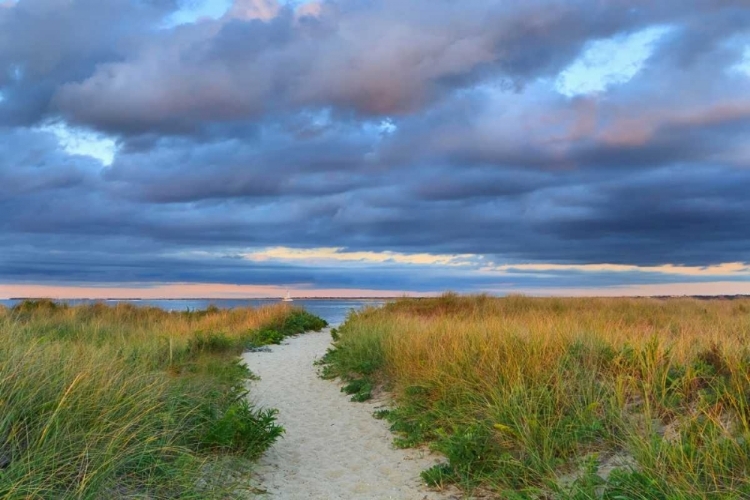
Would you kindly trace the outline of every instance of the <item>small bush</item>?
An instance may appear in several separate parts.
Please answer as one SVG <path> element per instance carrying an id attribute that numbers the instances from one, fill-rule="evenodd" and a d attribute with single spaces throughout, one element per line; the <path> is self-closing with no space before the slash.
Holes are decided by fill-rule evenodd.
<path id="1" fill-rule="evenodd" d="M 40 313 L 50 313 L 69 307 L 66 305 L 57 303 L 49 299 L 27 299 L 15 305 L 12 309 L 13 312 L 21 314 Z"/>
<path id="2" fill-rule="evenodd" d="M 280 344 L 284 338 L 310 331 L 319 331 L 327 326 L 327 322 L 321 318 L 299 309 L 293 309 L 289 315 L 278 321 L 267 325 L 263 328 L 250 333 L 249 338 L 249 342 L 255 346 L 260 346 L 274 344 Z"/>
<path id="3" fill-rule="evenodd" d="M 254 334 L 254 343 L 259 346 L 267 345 L 272 344 L 279 344 L 284 339 L 284 335 L 276 329 L 270 328 L 265 328 L 260 330 Z"/>
<path id="4" fill-rule="evenodd" d="M 284 432 L 283 428 L 276 423 L 275 417 L 278 412 L 272 409 L 253 409 L 245 399 L 240 399 L 230 404 L 219 412 L 211 415 L 206 433 L 202 438 L 202 445 L 210 449 L 240 453 L 249 458 L 256 458 L 275 442 Z"/>
<path id="5" fill-rule="evenodd" d="M 440 463 L 422 472 L 421 473 L 421 477 L 429 487 L 443 487 L 448 484 L 457 482 L 457 478 L 455 476 L 453 468 L 448 463 Z"/>
<path id="6" fill-rule="evenodd" d="M 235 339 L 230 339 L 225 333 L 202 333 L 198 332 L 193 339 L 188 340 L 187 352 L 193 355 L 200 353 L 225 353 L 232 352 L 237 346 Z"/>
<path id="7" fill-rule="evenodd" d="M 341 391 L 352 396 L 351 400 L 355 402 L 363 402 L 372 398 L 373 385 L 371 381 L 363 378 L 364 379 L 356 379 L 351 381 L 342 388 Z"/>

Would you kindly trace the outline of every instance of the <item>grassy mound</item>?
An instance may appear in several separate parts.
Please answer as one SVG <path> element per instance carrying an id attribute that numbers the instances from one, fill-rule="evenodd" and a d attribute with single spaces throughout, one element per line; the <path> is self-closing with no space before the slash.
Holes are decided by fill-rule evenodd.
<path id="1" fill-rule="evenodd" d="M 0 309 L 0 498 L 226 498 L 231 496 L 234 461 L 225 458 L 252 459 L 264 451 L 284 430 L 276 424 L 274 410 L 252 408 L 245 399 L 245 382 L 252 375 L 237 356 L 247 348 L 280 341 L 283 337 L 324 326 L 325 322 L 301 310 L 281 306 L 247 309 L 172 312 L 123 304 L 110 307 L 100 304 L 71 307 L 48 301 L 26 301 L 11 309 Z"/>
<path id="2" fill-rule="evenodd" d="M 355 399 L 365 400 L 373 386 L 382 385 L 394 393 L 396 409 L 377 415 L 390 421 L 400 447 L 426 443 L 445 454 L 450 462 L 424 472 L 423 479 L 432 484 L 450 483 L 493 491 L 502 498 L 641 499 L 750 498 L 750 300 L 636 299 L 536 299 L 517 296 L 497 299 L 484 296 L 464 297 L 449 294 L 435 299 L 399 301 L 351 315 L 338 331 L 335 346 L 325 358 L 324 376 L 346 378 Z"/>

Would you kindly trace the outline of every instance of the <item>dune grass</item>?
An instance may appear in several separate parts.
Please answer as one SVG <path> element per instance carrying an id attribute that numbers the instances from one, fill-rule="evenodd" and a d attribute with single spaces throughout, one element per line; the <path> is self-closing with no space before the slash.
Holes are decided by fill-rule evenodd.
<path id="1" fill-rule="evenodd" d="M 324 361 L 324 376 L 346 378 L 355 401 L 368 398 L 373 387 L 383 386 L 393 394 L 396 408 L 376 415 L 388 419 L 397 435 L 396 445 L 407 447 L 426 444 L 447 455 L 448 463 L 423 472 L 423 479 L 432 484 L 456 483 L 469 490 L 493 492 L 498 498 L 631 499 L 750 499 L 750 300 L 644 299 L 575 299 L 443 295 L 436 299 L 401 300 L 351 315 L 334 336 L 338 339 Z"/>
<path id="2" fill-rule="evenodd" d="M 259 455 L 283 433 L 272 409 L 256 409 L 246 402 L 245 385 L 250 373 L 237 356 L 247 348 L 280 341 L 284 336 L 322 328 L 326 322 L 301 310 L 280 305 L 254 309 L 246 309 L 173 312 L 122 304 L 111 307 L 101 304 L 70 307 L 44 300 L 24 302 L 11 309 L 0 308 L 0 498 L 58 499 L 63 498 L 230 498 L 236 485 L 232 483 L 238 465 Z"/>

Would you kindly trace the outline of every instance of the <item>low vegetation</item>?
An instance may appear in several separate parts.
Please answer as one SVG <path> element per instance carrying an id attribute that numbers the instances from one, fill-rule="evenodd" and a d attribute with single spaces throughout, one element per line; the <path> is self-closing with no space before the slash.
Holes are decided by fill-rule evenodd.
<path id="1" fill-rule="evenodd" d="M 10 309 L 0 309 L 0 498 L 37 499 L 82 498 L 230 498 L 235 487 L 232 483 L 239 466 L 263 452 L 284 431 L 276 422 L 274 410 L 253 408 L 246 400 L 245 382 L 252 375 L 237 357 L 243 350 L 281 341 L 284 337 L 325 326 L 324 321 L 301 310 L 280 305 L 249 309 L 172 312 L 123 304 L 110 307 L 102 304 L 71 307 L 44 300 L 24 302 Z"/>
<path id="2" fill-rule="evenodd" d="M 436 299 L 405 299 L 353 314 L 336 333 L 338 339 L 324 361 L 324 376 L 345 378 L 356 401 L 368 398 L 374 387 L 384 387 L 393 394 L 395 407 L 376 416 L 388 419 L 397 435 L 396 444 L 405 447 L 427 444 L 446 455 L 448 462 L 423 472 L 423 479 L 434 485 L 450 483 L 501 498 L 588 499 L 750 499 L 750 300 L 646 299 L 575 299 L 510 297 L 498 299 L 482 296 L 464 297 L 448 294 Z"/>

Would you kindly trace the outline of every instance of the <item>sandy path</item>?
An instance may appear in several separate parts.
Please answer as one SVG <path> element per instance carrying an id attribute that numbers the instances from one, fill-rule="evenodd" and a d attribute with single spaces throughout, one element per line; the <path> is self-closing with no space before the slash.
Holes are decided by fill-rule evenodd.
<path id="1" fill-rule="evenodd" d="M 310 333 L 289 339 L 284 345 L 272 346 L 272 352 L 245 353 L 244 359 L 251 370 L 262 379 L 251 384 L 251 399 L 260 406 L 279 408 L 279 419 L 286 430 L 285 435 L 259 461 L 256 472 L 260 486 L 276 499 L 291 500 L 363 499 L 427 500 L 455 498 L 449 495 L 428 491 L 420 484 L 419 472 L 437 462 L 435 457 L 427 457 L 420 451 L 394 449 L 391 445 L 393 438 L 385 423 L 372 418 L 372 414 L 378 405 L 374 403 L 351 403 L 336 383 L 318 378 L 313 362 L 324 354 L 330 343 L 330 334 L 328 330 L 318 333 Z"/>

